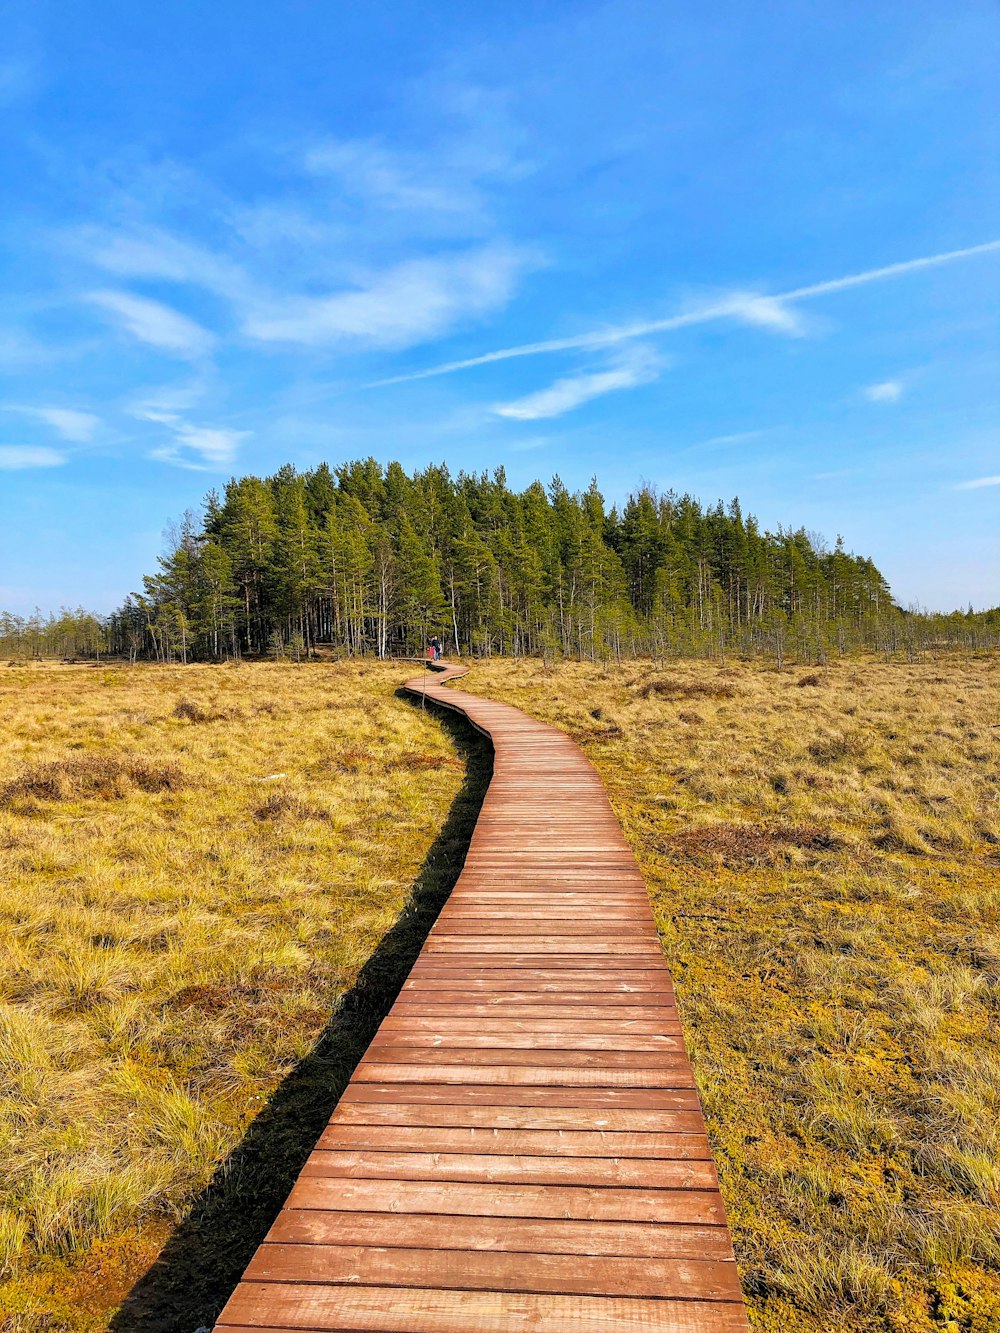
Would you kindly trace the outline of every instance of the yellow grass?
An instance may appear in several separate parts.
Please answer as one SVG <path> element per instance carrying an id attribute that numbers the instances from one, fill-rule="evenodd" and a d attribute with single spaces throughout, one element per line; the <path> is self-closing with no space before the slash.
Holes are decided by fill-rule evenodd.
<path id="1" fill-rule="evenodd" d="M 0 1304 L 4 1333 L 115 1330 L 189 1333 L 211 1319 L 327 1114 L 446 886 L 475 806 L 475 784 L 461 790 L 463 758 L 442 723 L 393 697 L 402 667 L 262 665 L 208 668 L 4 668 L 0 677 L 0 1069 Z M 776 673 L 755 665 L 600 666 L 481 662 L 468 687 L 518 704 L 570 731 L 596 761 L 648 879 L 715 1147 L 756 1330 L 767 1333 L 995 1333 L 1000 1314 L 1000 663 L 987 659 L 908 665 L 856 662 Z M 162 1264 L 126 1298 L 164 1243 Z"/>
<path id="2" fill-rule="evenodd" d="M 383 943 L 417 885 L 418 916 L 430 912 L 450 857 L 422 866 L 462 783 L 464 763 L 440 721 L 393 696 L 404 670 L 368 664 L 320 666 L 250 665 L 209 668 L 3 667 L 0 676 L 0 1155 L 0 1324 L 6 1331 L 105 1329 L 114 1309 L 168 1239 L 180 1287 L 150 1294 L 147 1309 L 121 1315 L 116 1328 L 185 1329 L 209 1322 L 257 1236 L 244 1217 L 275 1206 L 331 1105 L 412 943 L 401 927 Z M 199 1242 L 203 1279 L 185 1278 L 183 1244 L 173 1229 L 198 1197 L 211 1220 Z M 256 1140 L 201 1194 L 264 1107 Z M 311 1057 L 332 1012 L 353 986 L 351 1003 Z M 381 961 L 358 974 L 382 943 Z"/>
<path id="3" fill-rule="evenodd" d="M 599 666 L 481 663 L 468 687 L 517 704 L 572 733 L 595 761 L 646 874 L 664 947 L 675 977 L 689 1044 L 717 1158 L 755 1329 L 772 1333 L 995 1333 L 1000 1325 L 1000 663 L 996 658 L 906 665 L 846 661 L 822 671 L 684 663 L 656 672 L 647 664 L 625 664 L 620 672 Z"/>

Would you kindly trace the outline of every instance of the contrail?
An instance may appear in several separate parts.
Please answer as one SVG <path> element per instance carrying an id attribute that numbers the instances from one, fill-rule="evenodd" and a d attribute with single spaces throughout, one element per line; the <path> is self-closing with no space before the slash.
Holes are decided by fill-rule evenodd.
<path id="1" fill-rule="evenodd" d="M 936 255 L 923 257 L 804 287 L 789 292 L 775 299 L 794 300 L 839 291 L 926 268 L 934 267 L 983 254 L 1000 250 L 1000 240 L 994 240 L 982 244 Z"/>
<path id="2" fill-rule="evenodd" d="M 475 367 L 512 359 L 579 349 L 598 348 L 641 337 L 713 321 L 737 313 L 736 298 L 728 297 L 691 311 L 660 319 L 607 328 L 564 338 L 547 340 L 504 348 L 475 357 L 443 363 L 423 370 L 373 381 L 361 387 L 375 388 L 444 375 Z M 773 305 L 833 293 L 920 270 L 939 266 L 1000 250 L 999 239 L 961 249 L 917 258 L 775 294 L 754 293 L 737 299 L 768 302 Z"/>

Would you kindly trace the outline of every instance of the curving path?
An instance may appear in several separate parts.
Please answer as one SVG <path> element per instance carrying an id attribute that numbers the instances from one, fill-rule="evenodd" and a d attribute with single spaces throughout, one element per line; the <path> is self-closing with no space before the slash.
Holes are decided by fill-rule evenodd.
<path id="1" fill-rule="evenodd" d="M 436 677 L 411 679 L 405 688 L 467 716 L 495 745 L 495 770 L 461 875 L 400 994 L 351 1080 L 284 1208 L 218 1321 L 221 1330 L 380 1330 L 384 1333 L 709 1333 L 742 1333 L 747 1327 L 723 1206 L 667 971 L 643 881 L 594 769 L 569 737 L 509 706 L 444 687 L 466 669 L 449 665 Z"/>

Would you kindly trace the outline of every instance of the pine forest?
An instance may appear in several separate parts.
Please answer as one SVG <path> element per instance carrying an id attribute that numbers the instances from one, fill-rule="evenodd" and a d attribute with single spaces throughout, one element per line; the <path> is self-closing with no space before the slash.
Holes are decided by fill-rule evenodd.
<path id="1" fill-rule="evenodd" d="M 911 655 L 931 645 L 986 647 L 1000 639 L 1000 611 L 932 616 L 902 611 L 873 561 L 798 528 L 766 531 L 734 501 L 707 508 L 690 496 L 639 488 L 621 509 L 607 507 L 595 479 L 584 493 L 571 493 L 556 476 L 547 488 L 537 481 L 518 494 L 508 486 L 504 471 L 452 476 L 444 465 L 407 475 L 401 465 L 368 459 L 299 473 L 289 465 L 266 479 L 245 475 L 206 497 L 202 516 L 190 511 L 174 526 L 156 572 L 108 618 L 66 611 L 47 620 L 0 616 L 0 649 L 8 655 L 115 656 L 181 662 L 270 655 L 303 657 L 321 646 L 352 655 L 418 655 L 434 634 L 457 654 L 579 658 L 759 655 L 815 660 L 858 649 Z"/>

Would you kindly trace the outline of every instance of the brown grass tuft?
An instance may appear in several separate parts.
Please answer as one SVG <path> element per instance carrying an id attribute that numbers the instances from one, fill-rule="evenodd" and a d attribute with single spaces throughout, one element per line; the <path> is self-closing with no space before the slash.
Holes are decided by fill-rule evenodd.
<path id="1" fill-rule="evenodd" d="M 131 755 L 96 755 L 53 761 L 36 765 L 26 770 L 0 790 L 0 805 L 11 806 L 25 799 L 66 802 L 78 799 L 121 799 L 136 790 L 152 793 L 178 790 L 185 785 L 185 779 L 177 763 L 155 764 Z"/>
<path id="2" fill-rule="evenodd" d="M 766 828 L 750 824 L 711 824 L 686 828 L 672 835 L 667 842 L 668 853 L 678 860 L 699 864 L 719 863 L 732 868 L 773 865 L 785 858 L 789 849 L 818 853 L 836 850 L 844 843 L 827 828 L 817 825 L 791 825 Z"/>
<path id="3" fill-rule="evenodd" d="M 285 791 L 275 791 L 254 812 L 254 818 L 261 822 L 289 817 L 301 820 L 329 820 L 328 812 L 317 806 L 311 806 L 296 794 Z"/>
<path id="4" fill-rule="evenodd" d="M 194 701 L 183 697 L 176 705 L 173 712 L 175 718 L 197 722 L 205 722 L 213 719 L 213 715 Z"/>
<path id="5" fill-rule="evenodd" d="M 735 697 L 737 692 L 731 684 L 725 682 L 701 679 L 685 680 L 668 677 L 658 677 L 647 681 L 638 691 L 640 697 L 646 699 L 656 696 L 668 699 L 689 699 L 698 698 L 729 699 Z"/>
<path id="6" fill-rule="evenodd" d="M 868 748 L 864 737 L 857 733 L 821 736 L 809 744 L 808 752 L 816 762 L 826 765 L 835 763 L 845 760 L 863 758 Z"/>
<path id="7" fill-rule="evenodd" d="M 461 763 L 453 756 L 438 754 L 414 752 L 404 752 L 397 761 L 401 768 L 411 771 L 434 771 L 449 767 L 461 767 Z"/>

